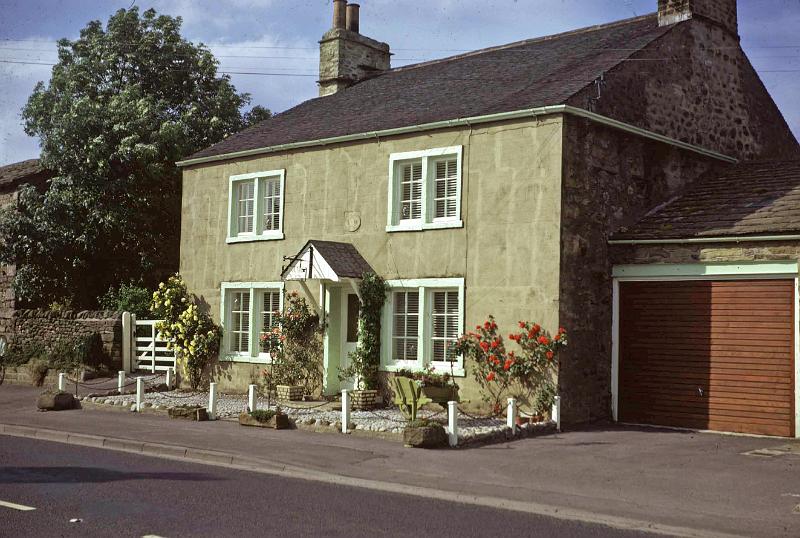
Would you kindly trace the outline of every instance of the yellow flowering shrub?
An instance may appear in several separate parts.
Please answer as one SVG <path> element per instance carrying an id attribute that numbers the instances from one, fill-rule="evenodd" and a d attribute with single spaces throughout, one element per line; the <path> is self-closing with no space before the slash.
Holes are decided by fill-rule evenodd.
<path id="1" fill-rule="evenodd" d="M 191 387 L 196 390 L 201 382 L 203 373 L 211 359 L 219 352 L 222 330 L 212 319 L 208 313 L 199 309 L 194 296 L 190 295 L 181 275 L 177 274 L 170 277 L 166 283 L 161 283 L 153 295 L 152 309 L 162 321 L 156 323 L 156 328 L 167 341 L 167 347 L 176 352 L 176 359 L 186 373 Z"/>

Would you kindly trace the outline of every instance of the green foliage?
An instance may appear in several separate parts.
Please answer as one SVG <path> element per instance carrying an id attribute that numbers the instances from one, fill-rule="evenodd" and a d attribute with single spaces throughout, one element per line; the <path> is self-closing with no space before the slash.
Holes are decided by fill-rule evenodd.
<path id="1" fill-rule="evenodd" d="M 52 368 L 62 371 L 74 371 L 85 367 L 96 368 L 107 363 L 108 356 L 105 352 L 100 334 L 95 332 L 88 335 L 77 336 L 58 340 L 51 346 L 47 354 L 49 364 Z"/>
<path id="2" fill-rule="evenodd" d="M 44 344 L 40 341 L 32 341 L 16 342 L 12 341 L 11 343 L 7 344 L 5 352 L 0 358 L 3 367 L 14 367 L 23 365 L 34 359 L 42 359 L 46 360 L 47 353 Z"/>
<path id="3" fill-rule="evenodd" d="M 381 312 L 386 299 L 388 288 L 384 280 L 378 275 L 369 272 L 363 274 L 362 279 L 359 284 L 359 291 L 361 302 L 358 326 L 358 344 L 356 350 L 349 354 L 350 365 L 339 372 L 339 380 L 353 379 L 357 389 L 370 390 L 378 387 L 378 370 L 380 362 Z"/>
<path id="4" fill-rule="evenodd" d="M 199 309 L 195 298 L 189 294 L 185 283 L 180 275 L 176 274 L 170 277 L 166 283 L 161 282 L 153 296 L 151 310 L 164 320 L 156 324 L 156 328 L 167 341 L 167 348 L 176 351 L 176 359 L 186 372 L 191 388 L 196 390 L 200 385 L 204 371 L 212 359 L 219 352 L 222 330 L 212 319 L 208 313 Z"/>
<path id="5" fill-rule="evenodd" d="M 260 410 L 251 411 L 250 415 L 259 422 L 265 423 L 272 419 L 276 415 L 276 411 L 271 409 L 262 409 Z"/>
<path id="6" fill-rule="evenodd" d="M 260 105 L 255 105 L 250 111 L 246 112 L 243 116 L 243 122 L 245 126 L 249 126 L 254 125 L 272 117 L 272 112 L 268 109 Z"/>
<path id="7" fill-rule="evenodd" d="M 37 358 L 30 361 L 27 365 L 27 367 L 31 381 L 34 386 L 42 386 L 44 382 L 50 366 L 46 360 L 39 358 Z"/>
<path id="8" fill-rule="evenodd" d="M 42 164 L 55 174 L 44 194 L 31 187 L 23 188 L 16 204 L 0 212 L 0 262 L 18 266 L 14 285 L 19 298 L 38 306 L 69 298 L 76 308 L 93 308 L 97 297 L 118 283 L 142 280 L 150 287 L 176 269 L 179 246 L 181 172 L 173 163 L 268 115 L 265 109 L 258 107 L 243 117 L 239 111 L 249 103 L 249 95 L 237 93 L 227 75 L 217 75 L 218 62 L 204 45 L 195 45 L 180 36 L 181 18 L 159 15 L 152 9 L 142 13 L 136 7 L 116 11 L 104 28 L 100 21 L 90 21 L 74 42 L 63 38 L 58 44 L 58 60 L 48 84 L 38 83 L 21 113 L 27 133 L 40 139 Z"/>
<path id="9" fill-rule="evenodd" d="M 131 283 L 127 284 L 123 283 L 118 287 L 111 286 L 105 294 L 98 298 L 99 305 L 104 309 L 122 312 L 129 312 L 136 315 L 137 319 L 154 319 L 151 311 L 152 291 L 143 286 Z"/>
<path id="10" fill-rule="evenodd" d="M 260 337 L 262 349 L 271 354 L 272 366 L 263 372 L 269 392 L 277 385 L 299 385 L 304 387 L 306 394 L 314 394 L 322 384 L 323 348 L 323 329 L 319 326 L 319 316 L 311 310 L 307 302 L 295 291 L 286 294 L 284 311 L 276 319 L 276 326 Z"/>
<path id="11" fill-rule="evenodd" d="M 559 350 L 567 345 L 567 334 L 565 329 L 559 328 L 555 336 L 551 335 L 538 324 L 520 320 L 518 332 L 509 334 L 509 339 L 519 344 L 519 352 L 507 351 L 503 337 L 499 333 L 498 326 L 491 314 L 485 322 L 460 337 L 448 350 L 451 357 L 459 355 L 473 359 L 473 375 L 481 390 L 482 398 L 496 410 L 501 408 L 502 399 L 511 393 L 520 401 L 532 405 L 534 413 L 548 411 L 557 392 L 556 380 Z"/>
<path id="12" fill-rule="evenodd" d="M 421 371 L 414 371 L 405 369 L 401 369 L 395 372 L 395 376 L 400 376 L 407 377 L 419 382 L 423 386 L 443 388 L 451 386 L 457 386 L 451 374 L 447 373 L 437 373 L 432 366 L 428 366 L 427 368 Z"/>

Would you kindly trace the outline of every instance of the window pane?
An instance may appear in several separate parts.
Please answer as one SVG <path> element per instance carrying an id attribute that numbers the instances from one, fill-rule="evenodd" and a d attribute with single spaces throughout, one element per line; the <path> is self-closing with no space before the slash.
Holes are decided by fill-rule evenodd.
<path id="1" fill-rule="evenodd" d="M 254 205 L 255 199 L 255 181 L 243 181 L 236 184 L 236 217 L 237 233 L 253 233 L 253 228 Z"/>
<path id="2" fill-rule="evenodd" d="M 422 204 L 421 206 L 423 184 L 422 177 L 422 161 L 415 162 L 401 165 L 400 176 L 401 176 L 400 191 L 400 219 L 405 220 L 420 219 L 422 215 Z"/>
<path id="3" fill-rule="evenodd" d="M 417 290 L 394 292 L 393 348 L 393 360 L 417 360 L 418 352 L 419 294 Z"/>
<path id="4" fill-rule="evenodd" d="M 280 179 L 278 178 L 264 180 L 263 186 L 264 196 L 264 215 L 263 228 L 265 231 L 270 230 L 280 230 L 280 200 L 281 198 Z"/>
<path id="5" fill-rule="evenodd" d="M 280 297 L 280 292 L 276 291 L 262 291 L 261 322 L 260 334 L 263 334 L 267 332 L 273 327 L 277 325 L 277 317 L 279 313 Z"/>
<path id="6" fill-rule="evenodd" d="M 348 298 L 346 328 L 346 341 L 349 343 L 353 343 L 358 341 L 358 318 L 360 310 L 360 302 L 358 296 L 355 294 L 348 294 Z"/>
<path id="7" fill-rule="evenodd" d="M 249 291 L 236 291 L 231 294 L 231 299 L 230 350 L 234 352 L 240 352 L 244 353 L 249 352 L 250 346 L 250 295 Z"/>
<path id="8" fill-rule="evenodd" d="M 458 338 L 459 316 L 458 291 L 433 291 L 432 296 L 431 316 L 432 318 L 432 361 L 447 361 L 447 356 L 446 351 L 450 344 Z"/>
<path id="9" fill-rule="evenodd" d="M 434 204 L 434 218 L 452 218 L 457 216 L 457 191 L 458 183 L 457 160 L 455 159 L 437 161 L 435 165 Z"/>

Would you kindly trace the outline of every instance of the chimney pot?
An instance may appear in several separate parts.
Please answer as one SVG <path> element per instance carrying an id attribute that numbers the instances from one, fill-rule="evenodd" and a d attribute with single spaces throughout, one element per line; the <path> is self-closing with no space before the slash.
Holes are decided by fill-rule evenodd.
<path id="1" fill-rule="evenodd" d="M 347 0 L 333 0 L 333 28 L 338 29 L 344 29 L 346 25 Z"/>
<path id="2" fill-rule="evenodd" d="M 347 4 L 346 9 L 346 29 L 355 33 L 359 33 L 359 4 Z"/>

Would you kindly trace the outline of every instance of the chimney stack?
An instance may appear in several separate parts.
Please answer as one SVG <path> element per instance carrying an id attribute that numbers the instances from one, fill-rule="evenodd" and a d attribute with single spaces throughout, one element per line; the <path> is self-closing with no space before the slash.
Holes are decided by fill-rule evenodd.
<path id="1" fill-rule="evenodd" d="M 346 12 L 347 0 L 333 0 L 333 21 L 332 28 L 337 29 L 344 29 L 346 25 Z"/>
<path id="2" fill-rule="evenodd" d="M 346 11 L 346 29 L 355 33 L 359 33 L 359 4 L 347 4 Z"/>
<path id="3" fill-rule="evenodd" d="M 722 28 L 738 37 L 738 27 L 737 0 L 658 0 L 658 16 L 659 26 L 666 26 L 694 18 L 704 19 Z"/>
<path id="4" fill-rule="evenodd" d="M 389 45 L 364 36 L 360 34 L 359 4 L 348 4 L 346 0 L 334 0 L 333 27 L 324 34 L 320 42 L 320 73 L 319 77 L 320 97 L 333 94 L 390 68 L 390 50 Z"/>

